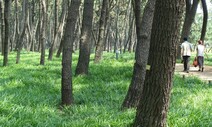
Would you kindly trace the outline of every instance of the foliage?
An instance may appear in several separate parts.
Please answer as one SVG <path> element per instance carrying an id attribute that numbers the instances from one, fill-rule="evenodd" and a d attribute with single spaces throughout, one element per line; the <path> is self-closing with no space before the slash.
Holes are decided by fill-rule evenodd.
<path id="1" fill-rule="evenodd" d="M 38 65 L 40 56 L 38 53 L 22 52 L 20 64 L 15 64 L 16 53 L 12 52 L 9 56 L 9 66 L 5 67 L 0 66 L 0 125 L 5 127 L 8 126 L 47 126 L 51 127 L 55 126 L 66 127 L 78 127 L 87 126 L 91 127 L 98 126 L 115 126 L 113 127 L 127 126 L 132 123 L 135 116 L 135 110 L 131 109 L 123 111 L 120 110 L 121 105 L 127 91 L 131 79 L 134 60 L 134 55 L 129 53 L 124 54 L 120 54 L 119 60 L 115 60 L 115 54 L 111 53 L 104 54 L 102 64 L 94 64 L 93 62 L 94 54 L 91 55 L 90 72 L 88 76 L 73 76 L 73 88 L 75 104 L 70 107 L 60 108 L 61 88 L 61 58 L 53 58 L 53 61 L 47 61 L 45 66 Z M 212 92 L 211 87 L 205 84 L 196 78 L 192 77 L 184 80 L 178 76 L 175 76 L 174 84 L 168 118 L 168 124 L 170 127 L 179 126 L 212 126 L 211 119 L 211 96 Z M 78 53 L 73 53 L 73 71 L 76 67 Z M 0 55 L 0 62 L 4 58 Z"/>
<path id="2" fill-rule="evenodd" d="M 196 14 L 194 23 L 192 25 L 191 33 L 190 40 L 191 38 L 190 42 L 194 44 L 197 44 L 197 42 L 199 39 L 201 34 L 203 19 L 203 14 L 198 12 Z M 212 36 L 211 38 L 212 30 L 212 21 L 211 23 L 212 18 L 210 17 L 212 17 L 212 13 L 209 13 L 212 11 L 210 7 L 208 10 L 209 11 L 208 16 L 208 20 L 206 33 L 205 38 L 205 44 L 210 45 L 211 48 L 212 46 Z"/>

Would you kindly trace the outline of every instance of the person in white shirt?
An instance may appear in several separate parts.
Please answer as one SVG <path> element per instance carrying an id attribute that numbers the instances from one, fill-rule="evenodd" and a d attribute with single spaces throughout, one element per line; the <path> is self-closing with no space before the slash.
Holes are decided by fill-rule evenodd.
<path id="1" fill-rule="evenodd" d="M 203 45 L 203 41 L 201 40 L 198 41 L 197 50 L 197 59 L 199 67 L 199 71 L 202 71 L 203 73 L 204 67 L 203 68 L 204 61 L 204 52 L 205 46 Z"/>
<path id="2" fill-rule="evenodd" d="M 192 50 L 192 46 L 190 42 L 188 42 L 186 37 L 185 36 L 184 41 L 181 46 L 181 55 L 183 59 L 184 69 L 183 71 L 187 71 L 185 72 L 189 73 L 189 66 L 190 58 Z"/>

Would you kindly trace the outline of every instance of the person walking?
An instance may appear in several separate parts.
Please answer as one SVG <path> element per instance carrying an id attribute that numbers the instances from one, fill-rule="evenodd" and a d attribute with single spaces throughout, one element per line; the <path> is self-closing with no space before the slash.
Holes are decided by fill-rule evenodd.
<path id="1" fill-rule="evenodd" d="M 192 46 L 190 42 L 189 43 L 187 37 L 184 37 L 183 41 L 184 39 L 184 41 L 181 46 L 181 54 L 183 61 L 184 66 L 184 70 L 182 70 L 186 72 L 189 73 L 189 69 L 190 65 L 189 65 L 191 53 L 192 51 Z"/>
<path id="2" fill-rule="evenodd" d="M 202 71 L 203 73 L 204 69 L 203 65 L 204 63 L 204 52 L 205 46 L 203 45 L 203 41 L 201 40 L 198 41 L 197 50 L 197 59 L 199 67 L 199 70 L 197 71 Z"/>

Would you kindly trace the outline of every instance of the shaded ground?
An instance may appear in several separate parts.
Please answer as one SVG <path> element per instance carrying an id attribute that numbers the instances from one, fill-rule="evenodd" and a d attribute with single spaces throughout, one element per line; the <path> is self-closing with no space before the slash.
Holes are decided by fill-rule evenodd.
<path id="1" fill-rule="evenodd" d="M 183 64 L 181 64 L 177 63 L 175 69 L 175 73 L 178 74 L 186 76 L 195 76 L 200 78 L 201 79 L 206 81 L 210 81 L 211 83 L 212 79 L 212 66 L 204 66 L 204 72 L 199 72 L 198 69 L 200 68 L 196 67 L 193 67 L 193 65 L 190 65 L 190 69 L 189 73 L 183 72 Z"/>

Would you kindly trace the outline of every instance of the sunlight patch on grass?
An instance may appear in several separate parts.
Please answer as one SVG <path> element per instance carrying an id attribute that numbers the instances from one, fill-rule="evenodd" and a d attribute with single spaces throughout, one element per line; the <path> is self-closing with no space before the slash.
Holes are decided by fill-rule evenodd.
<path id="1" fill-rule="evenodd" d="M 212 95 L 212 91 L 209 85 L 205 84 L 198 79 L 194 77 L 188 77 L 188 78 L 184 80 L 179 76 L 175 76 L 174 88 L 172 90 L 172 94 L 170 107 L 168 123 L 169 123 L 169 126 L 197 126 L 208 126 L 212 125 L 211 121 L 212 109 L 210 108 L 212 104 L 212 100 L 211 95 Z"/>
<path id="2" fill-rule="evenodd" d="M 15 64 L 16 53 L 12 52 L 9 57 L 9 67 L 4 67 L 0 66 L 0 126 L 42 126 L 79 127 L 87 126 L 89 127 L 104 126 L 112 126 L 116 127 L 129 126 L 133 121 L 136 113 L 135 109 L 131 109 L 123 111 L 120 108 L 128 89 L 132 76 L 134 61 L 134 53 L 120 54 L 118 60 L 115 59 L 115 54 L 113 53 L 104 54 L 103 59 L 99 64 L 93 64 L 94 54 L 91 55 L 91 60 L 88 75 L 73 76 L 76 67 L 78 56 L 78 52 L 73 54 L 73 64 L 72 69 L 74 105 L 60 109 L 61 97 L 61 58 L 53 57 L 52 61 L 46 60 L 45 66 L 39 65 L 40 53 L 33 53 L 24 51 L 21 55 L 21 59 L 20 64 Z M 184 80 L 179 76 L 175 75 L 170 106 L 168 116 L 168 127 L 197 126 L 207 127 L 212 125 L 211 121 L 212 111 L 211 106 L 212 101 L 211 97 L 212 93 L 211 87 L 205 84 L 200 80 L 195 77 L 191 77 Z"/>

